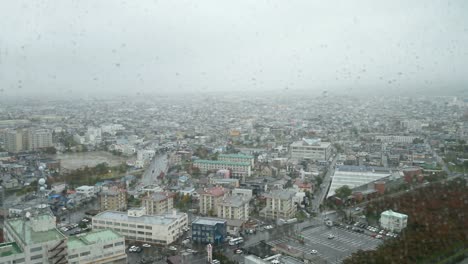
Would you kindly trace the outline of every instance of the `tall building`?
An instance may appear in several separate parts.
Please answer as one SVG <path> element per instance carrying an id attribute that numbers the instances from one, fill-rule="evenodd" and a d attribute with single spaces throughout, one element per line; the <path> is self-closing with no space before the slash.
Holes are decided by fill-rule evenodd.
<path id="1" fill-rule="evenodd" d="M 9 152 L 16 153 L 24 150 L 23 141 L 23 135 L 22 131 L 18 130 L 6 130 L 4 133 L 4 139 L 5 149 Z"/>
<path id="2" fill-rule="evenodd" d="M 290 154 L 292 159 L 307 159 L 317 161 L 327 161 L 331 156 L 332 148 L 330 142 L 323 142 L 319 139 L 302 139 L 301 141 L 293 142 L 290 146 Z"/>
<path id="3" fill-rule="evenodd" d="M 53 146 L 52 135 L 51 131 L 46 129 L 29 129 L 28 132 L 28 150 L 36 150 L 45 148 Z"/>
<path id="4" fill-rule="evenodd" d="M 51 130 L 43 129 L 39 129 L 29 128 L 31 129 L 26 129 L 8 130 L 4 132 L 4 137 L 5 147 L 7 151 L 15 153 L 23 151 L 29 151 L 36 150 L 53 146 L 52 135 Z"/>
<path id="5" fill-rule="evenodd" d="M 101 211 L 125 211 L 127 208 L 127 191 L 124 189 L 112 189 L 101 192 L 99 195 L 100 207 Z"/>
<path id="6" fill-rule="evenodd" d="M 204 189 L 199 192 L 199 209 L 201 214 L 207 215 L 211 213 L 216 215 L 216 210 L 218 205 L 222 200 L 226 192 L 224 188 L 222 187 L 216 186 L 218 187 L 206 188 Z"/>
<path id="7" fill-rule="evenodd" d="M 294 218 L 297 211 L 297 207 L 294 203 L 294 199 L 296 192 L 289 190 L 278 190 L 276 191 L 272 191 L 265 195 L 266 201 L 266 208 L 262 209 L 261 213 L 264 217 L 272 219 L 282 219 L 286 220 L 292 218 Z"/>
<path id="8" fill-rule="evenodd" d="M 128 240 L 167 245 L 171 244 L 183 235 L 183 230 L 188 227 L 188 217 L 186 213 L 179 213 L 174 210 L 172 213 L 157 215 L 147 215 L 145 208 L 136 208 L 134 209 L 129 209 L 128 212 L 106 211 L 98 214 L 92 218 L 92 226 L 93 230 L 104 229 L 111 229 L 124 236 Z"/>
<path id="9" fill-rule="evenodd" d="M 163 214 L 168 212 L 172 210 L 174 201 L 175 193 L 163 192 L 154 192 L 156 193 L 149 194 L 146 196 L 142 198 L 142 206 L 146 208 L 146 213 L 150 215 Z"/>
<path id="10" fill-rule="evenodd" d="M 408 216 L 404 214 L 398 213 L 391 210 L 388 210 L 381 213 L 380 221 L 380 225 L 383 229 L 393 231 L 399 232 L 403 230 L 407 225 Z"/>

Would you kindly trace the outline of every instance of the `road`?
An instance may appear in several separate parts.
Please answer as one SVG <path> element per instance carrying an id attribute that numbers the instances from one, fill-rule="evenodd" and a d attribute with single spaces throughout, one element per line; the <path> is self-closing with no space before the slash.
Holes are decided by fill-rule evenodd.
<path id="1" fill-rule="evenodd" d="M 316 194 L 317 199 L 315 199 L 315 201 L 312 205 L 312 211 L 318 211 L 319 208 L 326 196 L 328 192 L 331 183 L 331 179 L 335 169 L 335 165 L 337 160 L 338 155 L 335 155 L 325 175 L 322 183 L 320 188 L 318 192 L 318 194 Z"/>
<path id="2" fill-rule="evenodd" d="M 168 164 L 167 155 L 166 153 L 155 156 L 151 162 L 150 166 L 147 168 L 142 177 L 142 184 L 146 185 L 153 184 L 158 182 L 157 178 L 160 174 L 162 172 L 167 175 L 168 168 Z"/>

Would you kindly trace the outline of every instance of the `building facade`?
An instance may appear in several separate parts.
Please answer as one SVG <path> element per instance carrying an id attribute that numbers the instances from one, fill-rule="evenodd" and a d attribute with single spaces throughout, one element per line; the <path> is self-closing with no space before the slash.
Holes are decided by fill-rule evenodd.
<path id="1" fill-rule="evenodd" d="M 278 190 L 276 191 L 272 191 L 265 195 L 266 201 L 266 207 L 260 212 L 264 217 L 272 219 L 282 219 L 286 220 L 292 218 L 294 218 L 297 211 L 297 207 L 294 203 L 295 192 L 290 190 Z"/>
<path id="2" fill-rule="evenodd" d="M 68 264 L 102 264 L 106 263 L 119 264 L 127 264 L 127 258 L 124 237 L 116 232 L 111 230 L 97 230 L 91 232 L 69 237 L 67 242 L 68 252 Z"/>
<path id="3" fill-rule="evenodd" d="M 206 188 L 200 191 L 199 192 L 199 212 L 204 215 L 213 214 L 217 213 L 216 212 L 217 206 L 222 200 L 226 192 L 226 190 L 222 187 L 214 187 L 212 188 Z"/>
<path id="4" fill-rule="evenodd" d="M 239 196 L 226 196 L 218 203 L 217 208 L 217 214 L 218 218 L 243 220 L 247 221 L 249 218 L 249 214 L 250 210 L 249 205 L 249 199 L 245 197 Z"/>
<path id="5" fill-rule="evenodd" d="M 208 243 L 219 245 L 225 242 L 227 234 L 227 221 L 223 219 L 211 218 L 199 218 L 193 221 L 191 225 L 192 229 L 192 241 L 194 242 L 203 243 L 207 244 Z"/>
<path id="6" fill-rule="evenodd" d="M 103 191 L 99 194 L 100 210 L 103 211 L 123 211 L 127 210 L 127 191 L 124 189 L 119 189 L 111 190 L 113 189 L 109 190 Z"/>
<path id="7" fill-rule="evenodd" d="M 255 160 L 254 156 L 239 154 L 219 154 L 218 156 L 218 160 L 231 162 L 250 163 L 250 166 L 253 167 L 254 165 L 254 160 Z"/>
<path id="8" fill-rule="evenodd" d="M 381 213 L 380 222 L 380 224 L 383 229 L 398 232 L 402 231 L 407 225 L 408 216 L 404 214 L 398 213 L 391 210 L 388 210 Z"/>
<path id="9" fill-rule="evenodd" d="M 290 155 L 292 159 L 298 160 L 303 159 L 307 159 L 315 161 L 327 161 L 331 157 L 332 151 L 331 142 L 323 142 L 319 139 L 304 139 L 300 141 L 294 142 L 290 145 Z"/>
<path id="10" fill-rule="evenodd" d="M 123 264 L 127 262 L 127 256 L 125 252 L 125 244 L 124 237 L 110 230 L 102 230 L 86 233 L 71 237 L 67 237 L 56 228 L 56 221 L 54 216 L 49 212 L 32 211 L 20 218 L 12 218 L 5 220 L 4 231 L 4 238 L 7 242 L 0 244 L 0 263 L 20 263 L 43 264 L 47 263 L 56 264 L 63 264 L 67 263 L 72 264 Z"/>
<path id="11" fill-rule="evenodd" d="M 142 198 L 142 207 L 146 207 L 146 213 L 149 215 L 154 215 L 167 213 L 173 209 L 173 206 L 175 194 L 174 193 L 166 192 L 157 192 L 149 194 L 150 193 Z"/>
<path id="12" fill-rule="evenodd" d="M 234 162 L 219 160 L 196 160 L 193 162 L 193 166 L 199 169 L 201 173 L 207 173 L 208 171 L 229 170 L 230 172 L 230 177 L 234 178 L 239 179 L 244 182 L 246 177 L 251 177 L 251 164 L 247 162 Z"/>
<path id="13" fill-rule="evenodd" d="M 188 217 L 186 213 L 179 213 L 174 210 L 172 213 L 159 215 L 146 215 L 146 208 L 138 208 L 136 209 L 129 209 L 128 212 L 108 211 L 100 213 L 92 218 L 92 228 L 96 230 L 103 229 L 111 229 L 124 236 L 129 240 L 152 243 L 163 245 L 169 245 L 183 235 L 183 229 L 188 227 Z"/>

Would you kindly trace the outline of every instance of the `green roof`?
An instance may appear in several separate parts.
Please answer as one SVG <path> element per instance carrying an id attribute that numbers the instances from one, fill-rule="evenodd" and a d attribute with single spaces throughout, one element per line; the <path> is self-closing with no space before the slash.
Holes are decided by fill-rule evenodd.
<path id="1" fill-rule="evenodd" d="M 194 163 L 200 163 L 211 164 L 215 164 L 231 166 L 250 166 L 250 163 L 236 162 L 225 161 L 215 160 L 195 160 Z"/>
<path id="2" fill-rule="evenodd" d="M 60 240 L 65 239 L 65 236 L 56 228 L 51 229 L 46 231 L 34 231 L 31 226 L 31 223 L 27 220 L 24 225 L 23 222 L 26 220 L 20 219 L 14 219 L 6 221 L 12 228 L 17 235 L 23 240 L 25 244 L 29 245 L 30 244 L 36 244 L 56 240 Z M 25 230 L 23 231 L 23 226 Z"/>
<path id="3" fill-rule="evenodd" d="M 86 246 L 92 245 L 98 242 L 109 241 L 115 240 L 119 238 L 123 238 L 123 236 L 110 229 L 106 229 L 104 230 L 98 230 L 87 233 L 82 235 L 69 237 L 67 243 L 68 248 L 72 250 Z"/>
<path id="4" fill-rule="evenodd" d="M 17 242 L 9 242 L 7 243 L 1 243 L 0 246 L 0 257 L 5 257 L 16 254 L 19 254 L 23 252 L 20 247 L 15 243 Z"/>
<path id="5" fill-rule="evenodd" d="M 239 154 L 219 154 L 218 158 L 219 157 L 232 158 L 249 159 L 253 159 L 254 157 L 249 155 Z"/>

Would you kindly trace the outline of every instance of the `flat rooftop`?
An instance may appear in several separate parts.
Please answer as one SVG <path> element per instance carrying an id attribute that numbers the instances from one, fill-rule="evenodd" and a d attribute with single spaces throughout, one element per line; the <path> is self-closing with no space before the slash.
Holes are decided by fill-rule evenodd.
<path id="1" fill-rule="evenodd" d="M 54 240 L 58 240 L 65 239 L 65 236 L 56 228 L 51 229 L 46 231 L 34 231 L 31 226 L 31 222 L 29 220 L 17 219 L 13 219 L 11 220 L 6 220 L 6 224 L 10 226 L 16 234 L 16 235 L 22 239 L 25 244 L 36 244 Z M 24 232 L 22 231 L 24 227 Z"/>
<path id="2" fill-rule="evenodd" d="M 254 157 L 250 155 L 238 154 L 219 154 L 218 158 L 230 158 L 247 159 L 253 159 Z"/>
<path id="3" fill-rule="evenodd" d="M 68 239 L 67 244 L 68 248 L 72 250 L 87 246 L 89 246 L 97 243 L 98 242 L 112 241 L 121 238 L 123 238 L 123 236 L 110 229 L 105 229 L 107 230 L 98 230 L 76 236 L 70 236 Z"/>
<path id="4" fill-rule="evenodd" d="M 175 217 L 173 214 L 155 215 L 145 215 L 137 217 L 132 216 L 128 216 L 127 212 L 109 211 L 104 212 L 100 213 L 93 217 L 93 219 L 121 221 L 125 222 L 140 223 L 151 225 L 168 225 L 176 221 L 186 213 L 177 213 Z"/>
<path id="5" fill-rule="evenodd" d="M 221 165 L 232 166 L 248 166 L 252 165 L 250 163 L 240 162 L 234 162 L 218 160 L 195 160 L 194 163 L 207 164 Z"/>
<path id="6" fill-rule="evenodd" d="M 1 243 L 0 246 L 0 257 L 6 257 L 12 255 L 19 254 L 23 252 L 20 247 L 15 243 L 17 242 L 9 242 L 7 243 Z"/>
<path id="7" fill-rule="evenodd" d="M 196 220 L 191 223 L 194 224 L 209 225 L 213 226 L 217 224 L 222 224 L 227 223 L 227 221 L 223 219 L 215 218 L 197 218 Z"/>

